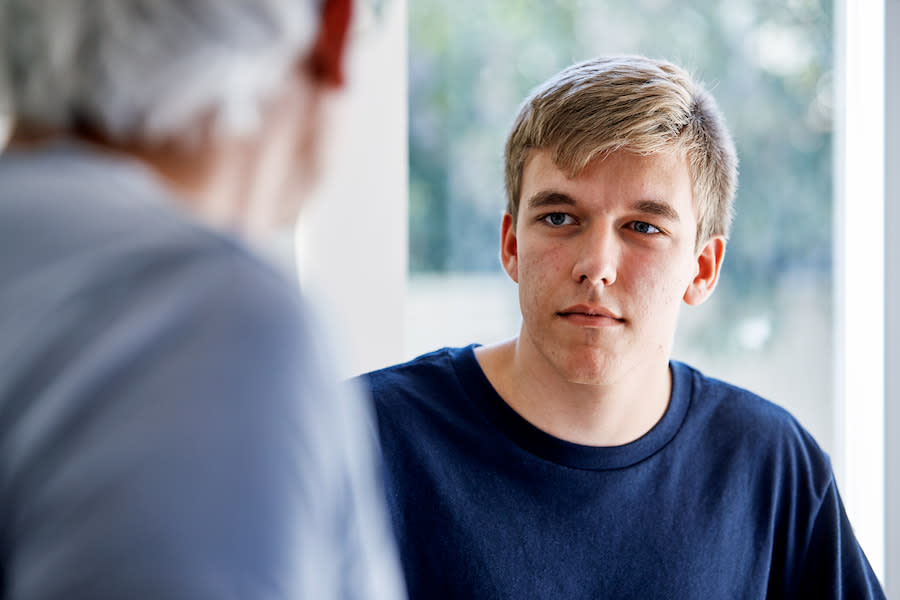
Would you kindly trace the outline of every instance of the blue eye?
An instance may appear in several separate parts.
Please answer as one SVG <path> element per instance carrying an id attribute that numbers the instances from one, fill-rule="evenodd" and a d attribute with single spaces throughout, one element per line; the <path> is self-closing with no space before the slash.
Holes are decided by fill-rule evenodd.
<path id="1" fill-rule="evenodd" d="M 566 213 L 558 212 L 548 214 L 541 219 L 554 227 L 558 227 L 574 223 L 574 221 L 571 216 Z"/>
<path id="2" fill-rule="evenodd" d="M 638 233 L 650 235 L 655 234 L 661 233 L 661 230 L 654 226 L 648 223 L 639 221 L 632 222 L 632 229 Z"/>

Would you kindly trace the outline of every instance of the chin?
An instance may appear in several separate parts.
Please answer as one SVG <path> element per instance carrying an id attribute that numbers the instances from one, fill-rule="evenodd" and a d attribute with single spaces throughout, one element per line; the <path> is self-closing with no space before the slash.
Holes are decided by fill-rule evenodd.
<path id="1" fill-rule="evenodd" d="M 594 352 L 582 352 L 564 359 L 563 364 L 556 365 L 557 369 L 565 379 L 571 383 L 586 385 L 604 386 L 614 384 L 621 380 L 626 369 L 622 361 L 619 357 L 596 351 Z"/>

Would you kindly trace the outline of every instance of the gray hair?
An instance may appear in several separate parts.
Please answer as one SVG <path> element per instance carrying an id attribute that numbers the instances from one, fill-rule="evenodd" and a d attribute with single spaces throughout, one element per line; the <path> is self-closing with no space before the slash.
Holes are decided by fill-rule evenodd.
<path id="1" fill-rule="evenodd" d="M 204 118 L 211 118 L 214 135 L 238 135 L 252 132 L 259 126 L 261 103 L 279 87 L 313 39 L 320 0 L 0 0 L 0 113 L 6 112 L 15 122 L 29 128 L 67 130 L 88 126 L 115 140 L 149 143 L 196 138 Z"/>

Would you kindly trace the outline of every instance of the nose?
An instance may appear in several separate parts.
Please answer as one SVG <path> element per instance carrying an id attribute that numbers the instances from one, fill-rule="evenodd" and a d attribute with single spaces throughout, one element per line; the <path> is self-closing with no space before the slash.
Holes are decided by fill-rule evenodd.
<path id="1" fill-rule="evenodd" d="M 606 227 L 602 228 L 598 227 L 584 232 L 578 246 L 578 253 L 573 267 L 572 276 L 578 284 L 588 284 L 605 287 L 613 284 L 616 280 L 619 257 L 619 250 L 616 236 L 614 231 Z"/>

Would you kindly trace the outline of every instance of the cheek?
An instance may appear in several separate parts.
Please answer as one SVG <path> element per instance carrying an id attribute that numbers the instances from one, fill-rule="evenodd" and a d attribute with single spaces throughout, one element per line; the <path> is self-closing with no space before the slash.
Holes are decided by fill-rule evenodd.
<path id="1" fill-rule="evenodd" d="M 623 282 L 628 289 L 629 295 L 633 298 L 644 308 L 648 310 L 653 308 L 670 307 L 675 311 L 679 309 L 683 296 L 691 278 L 689 267 L 682 262 L 653 260 L 649 257 L 635 257 L 628 271 L 627 281 Z"/>
<path id="2" fill-rule="evenodd" d="M 535 306 L 550 301 L 553 290 L 560 287 L 561 279 L 566 273 L 563 256 L 562 258 L 558 249 L 549 248 L 543 251 L 520 252 L 518 256 L 519 296 L 523 311 L 529 306 Z"/>

